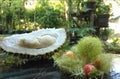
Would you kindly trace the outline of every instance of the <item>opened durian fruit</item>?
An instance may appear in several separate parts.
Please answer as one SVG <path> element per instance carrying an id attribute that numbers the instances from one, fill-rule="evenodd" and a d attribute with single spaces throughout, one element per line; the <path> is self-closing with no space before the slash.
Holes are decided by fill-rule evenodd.
<path id="1" fill-rule="evenodd" d="M 57 29 L 53 28 L 50 28 L 46 29 L 41 29 L 36 31 L 30 32 L 32 33 L 16 34 L 9 36 L 3 38 L 2 36 L 0 39 L 0 48 L 1 48 L 5 51 L 9 53 L 15 54 L 34 56 L 41 56 L 52 53 L 56 50 L 63 45 L 66 39 L 66 32 L 64 28 L 59 28 Z"/>

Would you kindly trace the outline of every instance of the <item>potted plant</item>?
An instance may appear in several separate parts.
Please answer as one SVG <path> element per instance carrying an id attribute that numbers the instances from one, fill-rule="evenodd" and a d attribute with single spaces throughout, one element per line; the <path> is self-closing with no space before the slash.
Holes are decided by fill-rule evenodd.
<path id="1" fill-rule="evenodd" d="M 108 27 L 108 23 L 110 14 L 110 6 L 109 5 L 105 5 L 104 2 L 99 2 L 98 4 L 97 2 L 96 15 L 96 22 L 95 23 L 97 24 L 94 24 L 98 27 Z"/>
<path id="2" fill-rule="evenodd" d="M 112 29 L 106 28 L 101 28 L 100 31 L 100 38 L 105 41 L 106 41 L 111 34 L 112 33 Z"/>
<path id="3" fill-rule="evenodd" d="M 94 28 L 90 27 L 83 27 L 81 28 L 70 28 L 68 29 L 68 33 L 70 37 L 69 36 L 70 42 L 70 44 L 76 44 L 79 40 L 81 38 L 85 36 L 93 35 L 94 34 L 96 30 Z"/>

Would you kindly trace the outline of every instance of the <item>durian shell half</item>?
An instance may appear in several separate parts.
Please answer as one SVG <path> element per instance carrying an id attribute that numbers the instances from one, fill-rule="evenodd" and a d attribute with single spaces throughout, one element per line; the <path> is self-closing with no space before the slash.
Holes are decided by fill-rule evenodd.
<path id="1" fill-rule="evenodd" d="M 40 55 L 45 55 L 45 54 L 53 52 L 55 50 L 56 50 L 63 45 L 66 39 L 66 32 L 64 28 L 57 28 L 59 29 L 52 28 L 48 28 L 46 29 L 42 29 L 35 31 L 34 31 L 30 33 L 19 34 L 15 34 L 10 36 L 4 37 L 4 39 L 0 41 L 0 47 L 7 52 L 15 53 L 20 54 L 31 55 L 35 56 Z M 39 37 L 44 35 L 50 35 L 55 37 L 56 39 L 55 43 L 51 45 L 44 48 L 38 48 L 40 49 L 33 48 L 29 48 L 23 47 L 17 44 L 19 40 L 23 37 L 28 37 L 30 36 Z"/>

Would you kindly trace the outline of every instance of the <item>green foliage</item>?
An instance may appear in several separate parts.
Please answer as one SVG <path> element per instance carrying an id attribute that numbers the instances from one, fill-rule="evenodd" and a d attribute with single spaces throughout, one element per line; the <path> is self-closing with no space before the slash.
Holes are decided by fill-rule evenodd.
<path id="1" fill-rule="evenodd" d="M 53 27 L 57 28 L 60 27 L 64 27 L 66 23 L 64 19 L 62 18 L 63 16 L 62 12 L 63 14 L 63 7 L 61 11 L 61 8 L 63 6 L 59 5 L 54 5 L 57 7 L 54 7 L 52 3 L 51 5 L 50 2 L 46 0 L 41 0 L 43 1 L 39 0 L 38 1 L 39 6 L 35 6 L 37 7 L 33 10 L 29 11 L 27 11 L 28 15 L 30 21 L 33 22 L 33 21 L 38 23 L 40 26 L 40 28 L 55 28 Z"/>
<path id="2" fill-rule="evenodd" d="M 110 7 L 107 5 L 103 5 L 101 4 L 97 9 L 97 13 L 100 14 L 109 14 L 110 12 Z"/>
<path id="3" fill-rule="evenodd" d="M 91 2 L 89 1 L 94 2 L 95 1 L 96 3 L 96 0 L 87 0 L 87 1 Z"/>
<path id="4" fill-rule="evenodd" d="M 96 9 L 96 14 L 110 14 L 110 6 L 105 4 L 103 0 L 99 0 L 98 2 L 97 0 Z"/>
<path id="5" fill-rule="evenodd" d="M 80 37 L 89 36 L 87 35 L 92 35 L 92 32 L 93 34 L 96 30 L 94 28 L 90 27 L 85 27 L 81 28 L 71 28 L 67 30 L 69 34 L 70 33 L 75 33 L 73 32 L 78 33 L 76 34 Z"/>
<path id="6" fill-rule="evenodd" d="M 90 63 L 96 59 L 98 55 L 102 54 L 103 50 L 103 45 L 100 39 L 96 37 L 88 36 L 87 37 L 83 37 L 79 42 L 78 40 L 78 44 L 74 46 L 71 50 L 75 52 L 79 58 L 83 60 L 85 64 L 86 64 Z"/>
<path id="7" fill-rule="evenodd" d="M 0 21 L 1 25 L 3 25 L 5 26 L 1 28 L 4 30 L 12 30 L 10 29 L 15 30 L 15 25 L 20 23 L 20 18 L 24 16 L 25 11 L 24 10 L 24 3 L 20 0 L 2 0 L 0 4 L 0 10 L 1 8 L 0 12 L 1 11 L 0 15 L 1 19 L 0 18 L 1 23 Z"/>
<path id="8" fill-rule="evenodd" d="M 60 11 L 58 10 L 54 10 L 52 7 L 48 6 L 44 6 L 46 7 L 37 8 L 36 10 L 36 14 L 37 18 L 36 16 L 36 22 L 38 22 L 39 23 L 41 27 L 46 28 L 59 27 L 62 25 L 60 15 Z"/>
<path id="9" fill-rule="evenodd" d="M 106 40 L 112 36 L 113 32 L 113 30 L 109 28 L 101 28 L 100 31 L 100 37 L 101 39 L 106 41 Z"/>
<path id="10" fill-rule="evenodd" d="M 105 35 L 109 37 L 109 36 L 113 34 L 113 30 L 109 28 L 101 28 L 100 31 L 100 35 Z"/>
<path id="11" fill-rule="evenodd" d="M 113 29 L 111 32 L 110 30 L 110 35 L 109 39 L 105 42 L 104 41 L 106 51 L 108 52 L 115 53 L 120 53 L 120 37 L 119 39 L 120 35 L 119 33 L 114 33 Z"/>
<path id="12" fill-rule="evenodd" d="M 26 27 L 23 29 L 28 28 L 29 30 L 29 22 L 34 23 L 34 27 L 38 27 L 36 25 L 36 23 L 40 25 L 41 27 L 41 28 L 62 27 L 63 25 L 63 28 L 66 24 L 64 17 L 64 13 L 63 15 L 64 9 L 64 5 L 65 4 L 61 5 L 59 0 L 58 2 L 60 3 L 56 3 L 55 7 L 54 4 L 50 3 L 50 1 L 48 0 L 38 0 L 38 1 L 34 9 L 27 9 L 25 6 L 25 5 L 27 1 L 28 0 L 1 0 L 0 3 L 0 28 L 1 26 L 3 30 L 21 30 L 21 27 Z M 19 28 L 17 29 L 15 28 Z"/>
<path id="13" fill-rule="evenodd" d="M 106 42 L 105 45 L 106 50 L 113 53 L 120 53 L 120 38 L 116 37 L 118 38 L 113 37 L 111 40 L 111 42 Z"/>

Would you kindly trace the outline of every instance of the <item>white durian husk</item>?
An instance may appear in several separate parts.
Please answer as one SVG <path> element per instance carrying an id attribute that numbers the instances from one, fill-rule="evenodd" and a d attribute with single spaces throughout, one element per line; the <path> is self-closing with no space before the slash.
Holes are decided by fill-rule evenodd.
<path id="1" fill-rule="evenodd" d="M 36 56 L 37 55 L 43 55 L 47 53 L 49 53 L 57 49 L 63 45 L 66 39 L 66 33 L 65 29 L 61 28 L 57 29 L 53 28 L 50 28 L 46 29 L 41 29 L 36 31 L 30 32 L 32 33 L 17 34 L 16 34 L 6 37 L 0 41 L 0 47 L 7 52 L 22 54 L 32 55 Z M 21 40 L 23 40 L 23 38 L 26 42 L 24 43 L 30 43 L 32 45 L 33 43 L 37 43 L 35 45 L 37 46 L 29 47 L 28 47 L 20 45 Z M 41 37 L 43 37 L 42 39 L 45 39 L 43 40 L 42 41 L 42 45 L 40 47 L 38 42 L 41 41 L 41 40 L 40 41 Z M 43 36 L 45 35 L 49 35 L 44 37 Z M 52 42 L 48 42 L 49 40 Z M 50 37 L 48 36 L 52 36 L 53 37 Z M 48 37 L 48 39 L 46 38 Z M 47 42 L 45 42 L 46 40 Z"/>

